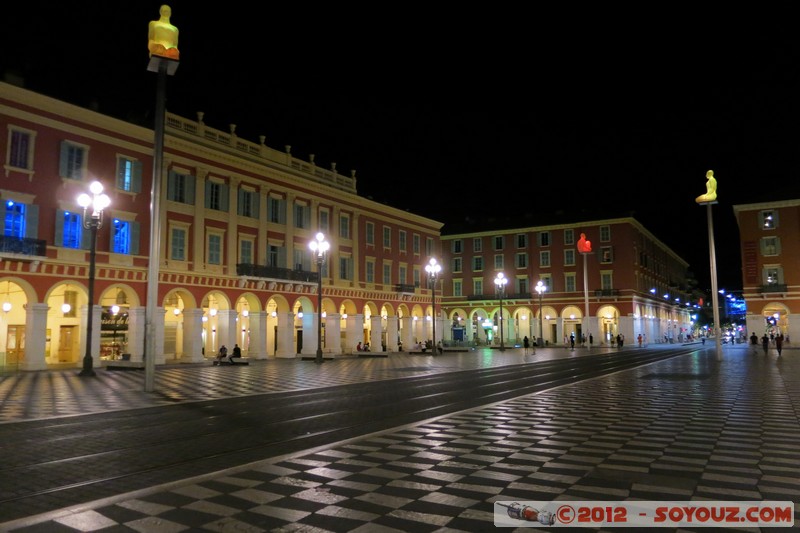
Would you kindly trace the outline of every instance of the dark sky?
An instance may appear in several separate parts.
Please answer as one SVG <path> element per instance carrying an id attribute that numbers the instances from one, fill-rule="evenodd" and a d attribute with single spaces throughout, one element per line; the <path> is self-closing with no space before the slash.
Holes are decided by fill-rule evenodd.
<path id="1" fill-rule="evenodd" d="M 444 222 L 444 233 L 470 219 L 481 230 L 483 217 L 535 225 L 597 213 L 598 217 L 632 215 L 689 263 L 702 288 L 710 288 L 706 209 L 693 200 L 705 191 L 705 172 L 712 168 L 718 180 L 719 203 L 713 207 L 720 288 L 741 289 L 738 236 L 732 205 L 799 198 L 797 150 L 800 142 L 800 38 L 790 6 L 770 5 L 770 13 L 703 13 L 673 4 L 649 5 L 647 14 L 628 8 L 567 6 L 540 13 L 531 6 L 518 12 L 425 4 L 342 5 L 229 3 L 213 10 L 197 2 L 171 1 L 172 21 L 180 30 L 181 65 L 167 84 L 167 110 L 192 119 L 202 110 L 208 125 L 225 131 L 234 122 L 239 136 L 257 143 L 260 134 L 273 149 L 291 145 L 293 154 L 306 160 L 312 152 L 322 167 L 336 161 L 339 172 L 357 171 L 359 194 Z M 0 33 L 2 70 L 23 77 L 28 88 L 85 106 L 96 105 L 102 113 L 152 125 L 156 75 L 147 71 L 147 25 L 159 16 L 159 2 L 31 2 L 6 4 Z"/>

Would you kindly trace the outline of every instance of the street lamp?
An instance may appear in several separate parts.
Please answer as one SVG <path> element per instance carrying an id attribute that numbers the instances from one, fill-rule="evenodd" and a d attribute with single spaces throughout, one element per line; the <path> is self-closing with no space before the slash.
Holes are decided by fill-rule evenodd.
<path id="1" fill-rule="evenodd" d="M 83 223 L 84 227 L 90 230 L 90 259 L 88 283 L 88 305 L 85 355 L 83 361 L 83 367 L 79 376 L 96 376 L 93 367 L 93 360 L 91 351 L 94 298 L 95 265 L 96 257 L 96 242 L 97 232 L 103 222 L 103 210 L 110 205 L 110 198 L 103 192 L 103 185 L 98 181 L 94 181 L 88 186 L 92 196 L 86 193 L 79 195 L 77 202 L 84 209 Z"/>
<path id="2" fill-rule="evenodd" d="M 309 248 L 316 254 L 316 258 L 318 277 L 318 306 L 317 347 L 315 363 L 319 364 L 323 363 L 322 345 L 322 267 L 325 260 L 326 254 L 331 245 L 326 241 L 323 233 L 318 232 L 313 240 L 309 244 Z"/>
<path id="3" fill-rule="evenodd" d="M 539 296 L 539 320 L 540 324 L 539 337 L 537 343 L 540 347 L 544 347 L 543 332 L 543 321 L 542 298 L 542 294 L 547 290 L 546 286 L 541 280 L 537 282 L 535 289 Z"/>
<path id="4" fill-rule="evenodd" d="M 505 350 L 504 342 L 503 319 L 503 306 L 502 308 L 504 290 L 508 280 L 501 271 L 497 275 L 494 281 L 499 295 L 500 315 L 499 321 L 500 323 L 500 348 L 499 348 L 501 352 Z"/>
<path id="5" fill-rule="evenodd" d="M 435 329 L 435 319 L 436 315 L 435 306 L 435 287 L 438 276 L 442 268 L 435 258 L 431 258 L 425 268 L 428 275 L 428 285 L 431 290 L 432 306 L 432 354 L 437 354 L 437 347 Z"/>

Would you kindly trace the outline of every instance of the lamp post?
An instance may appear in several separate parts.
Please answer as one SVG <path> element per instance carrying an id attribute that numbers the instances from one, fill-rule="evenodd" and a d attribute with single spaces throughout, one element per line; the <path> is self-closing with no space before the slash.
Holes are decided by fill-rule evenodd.
<path id="1" fill-rule="evenodd" d="M 322 267 L 325 260 L 326 254 L 331 245 L 326 241 L 323 233 L 318 232 L 313 240 L 309 244 L 309 248 L 316 254 L 316 258 L 318 277 L 318 313 L 317 336 L 317 346 L 315 362 L 317 364 L 323 363 L 323 356 L 321 344 L 322 342 Z"/>
<path id="2" fill-rule="evenodd" d="M 436 316 L 435 305 L 435 287 L 438 276 L 442 268 L 435 258 L 431 258 L 425 267 L 428 277 L 428 285 L 431 290 L 432 306 L 432 354 L 437 354 L 437 347 L 435 329 L 435 320 Z"/>
<path id="3" fill-rule="evenodd" d="M 497 274 L 497 275 L 494 281 L 498 291 L 499 296 L 500 314 L 499 323 L 500 321 L 500 348 L 499 348 L 501 352 L 505 350 L 504 342 L 503 319 L 503 297 L 505 286 L 509 280 L 503 275 L 505 274 L 501 272 Z"/>
<path id="4" fill-rule="evenodd" d="M 110 198 L 103 192 L 103 185 L 98 181 L 93 181 L 89 187 L 91 194 L 83 193 L 78 197 L 77 202 L 84 209 L 83 223 L 84 227 L 90 230 L 90 261 L 88 277 L 88 305 L 86 337 L 86 346 L 82 369 L 78 376 L 96 376 L 93 367 L 93 359 L 91 351 L 93 320 L 96 243 L 97 232 L 103 222 L 103 210 L 110 205 Z"/>
<path id="5" fill-rule="evenodd" d="M 539 296 L 539 320 L 540 324 L 539 337 L 537 343 L 540 347 L 544 346 L 543 333 L 543 321 L 542 298 L 542 294 L 547 290 L 546 286 L 541 280 L 537 282 L 535 289 Z"/>

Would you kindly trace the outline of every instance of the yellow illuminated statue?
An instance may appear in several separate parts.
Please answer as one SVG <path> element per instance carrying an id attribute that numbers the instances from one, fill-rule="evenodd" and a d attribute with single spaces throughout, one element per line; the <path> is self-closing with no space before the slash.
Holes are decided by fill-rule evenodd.
<path id="1" fill-rule="evenodd" d="M 155 55 L 177 60 L 179 59 L 178 40 L 178 29 L 170 23 L 171 9 L 167 4 L 160 7 L 160 19 L 149 22 L 148 47 L 151 56 Z"/>
<path id="2" fill-rule="evenodd" d="M 696 199 L 696 203 L 706 203 L 715 201 L 717 197 L 716 190 L 717 186 L 717 182 L 715 178 L 712 170 L 708 170 L 706 174 L 707 179 L 706 186 L 706 194 L 698 196 Z"/>

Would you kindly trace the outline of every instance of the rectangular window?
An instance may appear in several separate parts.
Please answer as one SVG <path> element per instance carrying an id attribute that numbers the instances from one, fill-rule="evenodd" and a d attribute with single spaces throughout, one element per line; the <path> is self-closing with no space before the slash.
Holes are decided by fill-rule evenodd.
<path id="1" fill-rule="evenodd" d="M 407 267 L 403 266 L 399 266 L 398 281 L 399 284 L 405 284 L 407 281 Z"/>
<path id="2" fill-rule="evenodd" d="M 420 237 L 418 234 L 414 234 L 412 239 L 413 253 L 418 255 L 420 252 L 420 245 L 421 247 Z"/>
<path id="3" fill-rule="evenodd" d="M 426 244 L 426 255 L 429 256 L 433 255 L 433 239 L 427 236 L 425 246 Z"/>
<path id="4" fill-rule="evenodd" d="M 339 226 L 339 234 L 340 238 L 349 239 L 350 237 L 350 219 L 348 215 L 340 215 Z M 350 279 L 348 278 L 342 278 L 345 279 Z"/>
<path id="5" fill-rule="evenodd" d="M 139 251 L 139 223 L 132 221 L 128 221 L 115 218 L 113 221 L 112 234 L 112 239 L 111 248 L 114 253 L 138 255 Z"/>
<path id="6" fill-rule="evenodd" d="M 66 141 L 61 142 L 59 169 L 60 176 L 65 178 L 77 180 L 82 180 L 85 172 L 86 162 L 86 149 Z"/>
<path id="7" fill-rule="evenodd" d="M 545 231 L 543 232 L 539 232 L 538 235 L 538 245 L 541 246 L 549 246 L 550 244 L 550 232 Z"/>
<path id="8" fill-rule="evenodd" d="M 516 256 L 516 267 L 519 268 L 526 268 L 528 265 L 528 254 L 525 252 L 521 253 L 517 253 Z"/>
<path id="9" fill-rule="evenodd" d="M 761 239 L 761 251 L 763 256 L 775 256 L 780 255 L 780 242 L 778 237 L 765 237 Z"/>
<path id="10" fill-rule="evenodd" d="M 452 252 L 458 254 L 462 253 L 462 240 L 460 239 L 456 239 L 452 241 Z"/>
<path id="11" fill-rule="evenodd" d="M 564 244 L 567 246 L 574 245 L 575 241 L 574 240 L 574 230 L 572 229 L 565 229 L 564 232 Z"/>
<path id="12" fill-rule="evenodd" d="M 11 130 L 8 157 L 8 166 L 18 169 L 31 170 L 32 168 L 31 156 L 32 150 L 32 143 L 30 133 L 18 130 Z"/>
<path id="13" fill-rule="evenodd" d="M 282 248 L 278 246 L 274 245 L 269 245 L 267 248 L 267 266 L 272 267 L 283 267 L 280 259 L 282 255 Z"/>
<path id="14" fill-rule="evenodd" d="M 780 285 L 784 283 L 782 268 L 774 266 L 769 266 L 764 268 L 764 280 L 766 285 Z"/>
<path id="15" fill-rule="evenodd" d="M 611 230 L 610 226 L 606 225 L 599 227 L 600 233 L 600 241 L 603 242 L 609 242 L 611 239 Z"/>
<path id="16" fill-rule="evenodd" d="M 601 289 L 605 290 L 609 290 L 613 289 L 613 276 L 611 272 L 601 272 Z"/>
<path id="17" fill-rule="evenodd" d="M 473 294 L 478 295 L 482 295 L 483 293 L 483 280 L 481 279 L 477 279 L 473 280 Z"/>
<path id="18" fill-rule="evenodd" d="M 420 285 L 420 272 L 419 267 L 415 266 L 413 270 L 413 282 L 415 287 L 419 287 Z"/>
<path id="19" fill-rule="evenodd" d="M 504 236 L 495 236 L 493 240 L 494 244 L 494 250 L 498 251 L 499 250 L 503 250 L 504 248 Z"/>
<path id="20" fill-rule="evenodd" d="M 390 249 L 391 247 L 391 228 L 387 226 L 383 226 L 383 245 L 384 249 Z"/>
<path id="21" fill-rule="evenodd" d="M 259 195 L 256 191 L 245 189 L 239 189 L 237 208 L 237 213 L 241 216 L 258 219 L 259 217 Z"/>
<path id="22" fill-rule="evenodd" d="M 473 252 L 481 252 L 482 250 L 482 242 L 481 238 L 474 238 L 473 241 Z"/>
<path id="23" fill-rule="evenodd" d="M 118 156 L 117 161 L 117 176 L 116 185 L 117 189 L 128 192 L 137 193 L 141 192 L 142 166 L 141 162 L 131 158 L 123 156 Z"/>
<path id="24" fill-rule="evenodd" d="M 566 273 L 565 276 L 565 292 L 576 292 L 576 277 L 574 273 Z"/>
<path id="25" fill-rule="evenodd" d="M 460 280 L 454 280 L 453 283 L 453 296 L 459 297 L 463 296 L 462 281 Z"/>
<path id="26" fill-rule="evenodd" d="M 613 263 L 613 251 L 611 246 L 600 247 L 600 263 Z"/>
<path id="27" fill-rule="evenodd" d="M 526 248 L 528 244 L 527 243 L 528 239 L 527 238 L 527 234 L 518 234 L 517 237 L 517 247 L 520 248 Z"/>
<path id="28" fill-rule="evenodd" d="M 272 223 L 281 224 L 285 224 L 286 218 L 286 204 L 285 199 L 278 197 L 270 196 L 268 202 L 268 221 Z"/>
<path id="29" fill-rule="evenodd" d="M 473 266 L 472 270 L 476 272 L 484 270 L 483 269 L 483 257 L 481 256 L 476 256 L 474 257 L 473 258 Z"/>
<path id="30" fill-rule="evenodd" d="M 365 262 L 366 270 L 366 283 L 375 283 L 375 265 L 373 261 L 369 260 Z"/>
<path id="31" fill-rule="evenodd" d="M 351 280 L 352 276 L 351 257 L 340 257 L 339 262 L 339 280 Z"/>
<path id="32" fill-rule="evenodd" d="M 373 245 L 375 244 L 374 235 L 374 224 L 371 222 L 367 222 L 365 226 L 365 240 L 366 244 Z"/>
<path id="33" fill-rule="evenodd" d="M 495 269 L 503 269 L 504 267 L 504 257 L 502 254 L 498 254 L 494 256 L 494 265 Z"/>
<path id="34" fill-rule="evenodd" d="M 571 249 L 564 251 L 564 265 L 567 266 L 574 266 L 575 264 L 575 250 Z"/>
<path id="35" fill-rule="evenodd" d="M 186 261 L 186 230 L 182 228 L 172 228 L 171 232 L 170 247 L 170 259 L 176 261 Z"/>
<path id="36" fill-rule="evenodd" d="M 777 211 L 771 210 L 762 210 L 759 214 L 760 225 L 762 229 L 774 229 L 778 227 L 778 215 Z"/>
<path id="37" fill-rule="evenodd" d="M 456 257 L 452 259 L 452 272 L 453 272 L 457 273 L 462 271 L 462 258 L 458 257 Z"/>
<path id="38" fill-rule="evenodd" d="M 173 201 L 190 205 L 194 205 L 195 191 L 195 183 L 194 176 L 171 171 L 168 176 L 167 191 L 167 199 Z"/>
<path id="39" fill-rule="evenodd" d="M 306 229 L 310 227 L 310 206 L 298 203 L 296 203 L 294 207 L 294 227 L 301 229 Z"/>
<path id="40" fill-rule="evenodd" d="M 319 230 L 326 234 L 329 232 L 330 225 L 329 220 L 329 212 L 324 209 L 320 209 L 319 214 Z"/>
<path id="41" fill-rule="evenodd" d="M 399 249 L 402 253 L 407 251 L 407 234 L 405 230 L 400 230 L 399 235 Z"/>
<path id="42" fill-rule="evenodd" d="M 305 248 L 293 248 L 293 268 L 298 271 L 310 271 L 309 264 L 310 266 L 310 256 L 308 250 Z"/>
<path id="43" fill-rule="evenodd" d="M 516 278 L 516 289 L 517 293 L 522 294 L 529 294 L 529 282 L 527 278 Z"/>
<path id="44" fill-rule="evenodd" d="M 205 208 L 226 212 L 228 211 L 229 202 L 228 195 L 228 185 L 225 183 L 210 180 L 206 181 L 205 202 Z"/>
<path id="45" fill-rule="evenodd" d="M 387 285 L 391 284 L 391 265 L 389 264 L 384 264 L 383 267 L 383 284 Z"/>
<path id="46" fill-rule="evenodd" d="M 81 248 L 82 222 L 82 218 L 80 214 L 74 212 L 64 211 L 63 214 L 63 228 L 61 245 L 68 248 L 73 248 L 77 249 Z"/>
<path id="47" fill-rule="evenodd" d="M 253 257 L 253 241 L 248 239 L 240 241 L 240 257 L 239 262 L 243 264 L 254 264 Z"/>
<path id="48" fill-rule="evenodd" d="M 207 263 L 214 265 L 221 265 L 222 251 L 222 239 L 221 235 L 215 234 L 209 234 L 208 239 L 208 246 Z"/>
<path id="49" fill-rule="evenodd" d="M 5 202 L 6 206 L 4 220 L 4 235 L 21 239 L 26 236 L 25 229 L 25 220 L 26 216 L 25 209 L 25 204 L 9 200 Z"/>
<path id="50" fill-rule="evenodd" d="M 539 255 L 539 263 L 540 267 L 549 267 L 550 265 L 550 252 L 548 251 L 541 251 Z"/>

